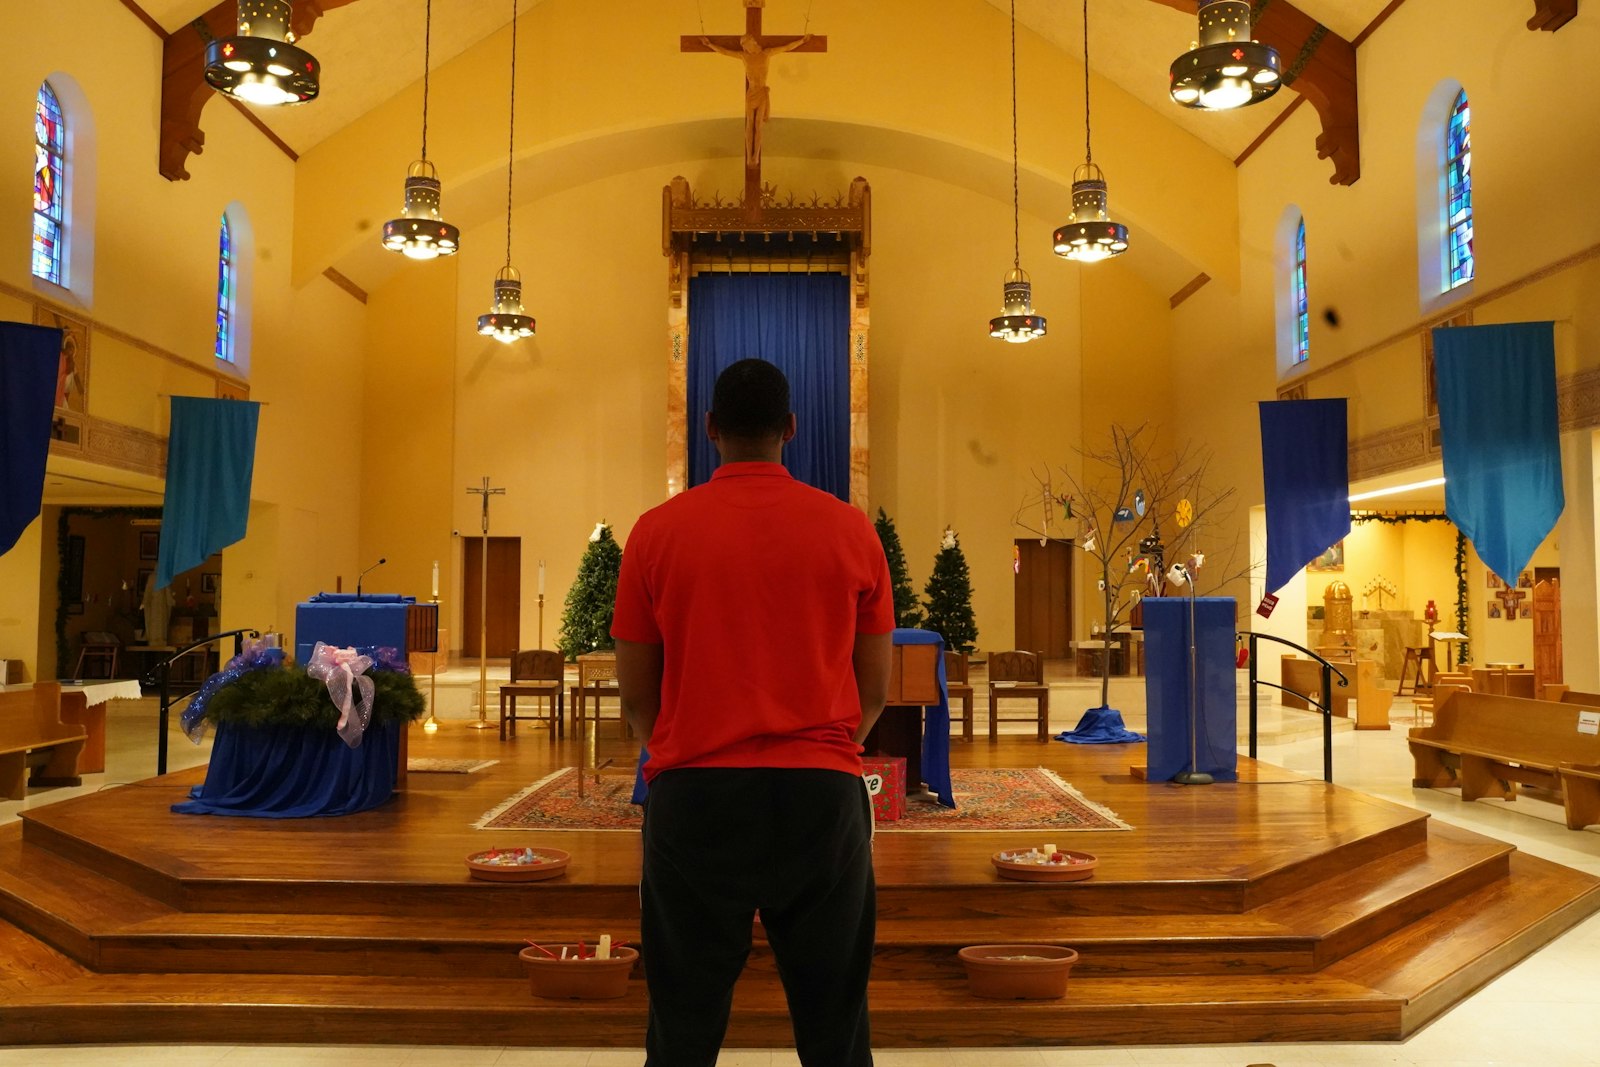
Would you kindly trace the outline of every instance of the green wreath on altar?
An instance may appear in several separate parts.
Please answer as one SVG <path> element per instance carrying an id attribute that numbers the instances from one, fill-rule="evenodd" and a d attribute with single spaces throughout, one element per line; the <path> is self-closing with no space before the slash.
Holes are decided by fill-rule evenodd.
<path id="1" fill-rule="evenodd" d="M 216 691 L 205 708 L 204 717 L 217 725 L 225 723 L 251 727 L 292 727 L 304 729 L 335 729 L 341 713 L 330 697 L 327 685 L 298 664 L 246 672 Z M 370 723 L 374 726 L 413 721 L 423 716 L 427 703 L 411 674 L 392 670 L 372 670 L 367 676 L 375 683 Z"/>

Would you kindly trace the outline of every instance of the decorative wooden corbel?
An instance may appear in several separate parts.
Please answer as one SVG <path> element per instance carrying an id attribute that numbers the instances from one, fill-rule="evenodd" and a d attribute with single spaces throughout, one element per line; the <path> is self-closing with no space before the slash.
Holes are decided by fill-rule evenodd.
<path id="1" fill-rule="evenodd" d="M 1332 159 L 1334 166 L 1333 184 L 1351 185 L 1360 178 L 1358 107 L 1355 50 L 1350 42 L 1318 23 L 1287 0 L 1255 0 L 1252 10 L 1253 38 L 1276 49 L 1284 66 L 1283 85 L 1294 89 L 1312 103 L 1321 118 L 1322 130 L 1315 143 L 1319 158 Z M 1197 14 L 1198 0 L 1152 0 L 1157 3 L 1193 15 Z M 1558 4 L 1562 0 L 1540 0 Z"/>
<path id="2" fill-rule="evenodd" d="M 159 163 L 160 173 L 170 181 L 187 180 L 190 176 L 185 165 L 189 155 L 203 152 L 205 136 L 200 126 L 200 114 L 215 92 L 204 80 L 204 52 L 211 39 L 235 35 L 237 27 L 237 0 L 223 0 L 191 22 L 164 37 L 163 61 Z M 309 35 L 318 19 L 329 10 L 357 2 L 353 0 L 300 0 L 292 6 L 290 25 L 298 39 Z"/>
<path id="3" fill-rule="evenodd" d="M 1555 32 L 1577 15 L 1578 0 L 1535 0 L 1535 14 L 1526 22 L 1529 30 Z"/>

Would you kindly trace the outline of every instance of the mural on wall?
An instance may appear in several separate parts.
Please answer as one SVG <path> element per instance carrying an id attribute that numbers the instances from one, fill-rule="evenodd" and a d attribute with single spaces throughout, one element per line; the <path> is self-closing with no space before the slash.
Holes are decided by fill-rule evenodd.
<path id="1" fill-rule="evenodd" d="M 42 305 L 34 305 L 34 324 L 63 330 L 63 339 L 58 370 L 55 408 L 86 414 L 89 373 L 89 333 L 86 323 Z"/>
<path id="2" fill-rule="evenodd" d="M 1340 540 L 1306 565 L 1309 572 L 1343 572 L 1345 568 L 1344 541 Z"/>

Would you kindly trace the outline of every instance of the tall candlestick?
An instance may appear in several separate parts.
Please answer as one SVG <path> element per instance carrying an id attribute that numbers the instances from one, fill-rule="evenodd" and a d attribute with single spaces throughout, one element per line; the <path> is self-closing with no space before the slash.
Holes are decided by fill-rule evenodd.
<path id="1" fill-rule="evenodd" d="M 546 584 L 545 561 L 541 559 L 539 563 L 538 580 L 538 594 L 542 596 L 546 591 Z"/>
<path id="2" fill-rule="evenodd" d="M 432 576 L 431 595 L 433 600 L 437 601 L 439 597 L 439 562 L 435 559 L 432 565 Z"/>

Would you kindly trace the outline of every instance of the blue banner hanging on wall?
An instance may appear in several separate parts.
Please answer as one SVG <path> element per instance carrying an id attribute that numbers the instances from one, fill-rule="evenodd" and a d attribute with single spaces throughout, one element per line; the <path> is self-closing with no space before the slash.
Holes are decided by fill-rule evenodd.
<path id="1" fill-rule="evenodd" d="M 1280 590 L 1309 562 L 1345 537 L 1351 529 L 1349 502 L 1347 402 L 1346 398 L 1259 402 L 1267 534 L 1266 590 L 1270 593 Z"/>
<path id="2" fill-rule="evenodd" d="M 203 563 L 208 556 L 243 538 L 247 528 L 259 407 L 257 402 L 174 396 L 172 406 L 165 492 L 155 588 L 167 588 L 177 574 Z"/>
<path id="3" fill-rule="evenodd" d="M 12 322 L 0 322 L 0 556 L 12 548 L 35 517 L 40 514 L 63 339 L 62 330 Z"/>
<path id="4" fill-rule="evenodd" d="M 1448 516 L 1473 545 L 1480 559 L 1512 587 L 1564 510 L 1556 394 L 1553 322 L 1535 322 L 1432 330 Z"/>

